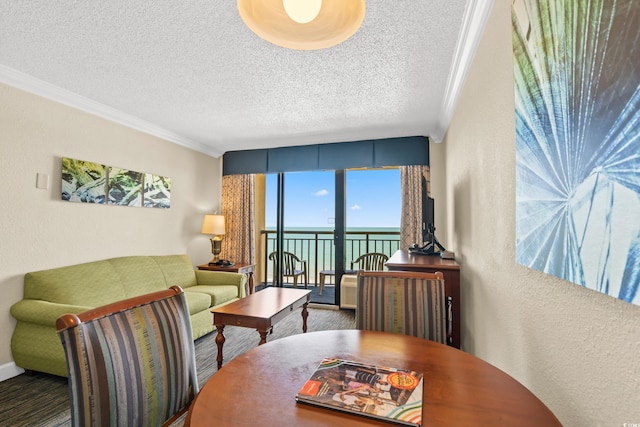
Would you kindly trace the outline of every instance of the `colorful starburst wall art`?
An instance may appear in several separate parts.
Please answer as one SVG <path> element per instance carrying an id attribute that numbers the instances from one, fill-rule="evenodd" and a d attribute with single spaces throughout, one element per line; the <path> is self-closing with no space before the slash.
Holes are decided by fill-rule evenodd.
<path id="1" fill-rule="evenodd" d="M 640 0 L 514 0 L 512 4 L 512 25 L 516 118 L 516 259 L 518 263 L 636 305 L 640 305 Z"/>

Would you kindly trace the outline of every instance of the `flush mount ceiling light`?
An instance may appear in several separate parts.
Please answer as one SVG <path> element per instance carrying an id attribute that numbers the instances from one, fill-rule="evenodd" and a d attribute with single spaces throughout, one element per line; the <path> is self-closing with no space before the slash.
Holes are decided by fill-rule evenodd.
<path id="1" fill-rule="evenodd" d="M 365 11 L 365 0 L 237 0 L 239 13 L 246 25 L 257 35 L 267 41 L 282 47 L 300 50 L 314 50 L 328 48 L 343 42 L 354 34 L 363 22 Z"/>

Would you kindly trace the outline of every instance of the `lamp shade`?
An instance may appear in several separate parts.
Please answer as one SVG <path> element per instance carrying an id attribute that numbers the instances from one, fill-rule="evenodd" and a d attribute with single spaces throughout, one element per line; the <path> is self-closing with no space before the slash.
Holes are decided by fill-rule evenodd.
<path id="1" fill-rule="evenodd" d="M 202 234 L 217 235 L 225 235 L 225 220 L 223 215 L 206 214 L 203 221 L 201 232 Z"/>
<path id="2" fill-rule="evenodd" d="M 308 22 L 302 23 L 295 20 L 304 21 L 308 19 L 298 19 L 293 13 L 293 9 L 290 4 L 309 0 L 288 0 L 288 13 L 282 0 L 236 0 L 240 16 L 248 27 L 261 38 L 276 45 L 287 48 L 301 50 L 315 50 L 331 47 L 344 41 L 353 35 L 358 30 L 364 19 L 365 11 L 365 0 L 322 0 L 319 12 Z"/>

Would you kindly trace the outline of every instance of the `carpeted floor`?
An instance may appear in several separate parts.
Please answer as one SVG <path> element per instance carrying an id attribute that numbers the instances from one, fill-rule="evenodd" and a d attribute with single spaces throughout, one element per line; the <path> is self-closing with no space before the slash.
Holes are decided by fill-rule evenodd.
<path id="1" fill-rule="evenodd" d="M 310 303 L 326 304 L 333 305 L 336 303 L 335 298 L 336 287 L 332 284 L 325 284 L 322 295 L 319 294 L 319 286 L 310 283 L 307 288 L 307 289 L 311 291 L 310 298 Z M 256 286 L 256 291 L 261 290 L 265 288 L 265 284 L 261 284 Z M 287 283 L 283 286 L 286 288 L 293 288 L 292 284 Z M 299 286 L 298 289 L 304 289 L 304 286 Z"/>
<path id="2" fill-rule="evenodd" d="M 70 426 L 70 413 L 67 383 L 68 379 L 39 373 L 31 375 L 23 374 L 0 383 L 0 426 L 14 427 L 23 426 L 35 427 Z M 310 307 L 308 319 L 308 332 L 335 329 L 353 329 L 355 325 L 355 315 L 353 310 L 335 310 Z M 255 330 L 241 327 L 227 326 L 225 330 L 224 358 L 223 367 L 226 362 L 256 346 L 259 341 L 259 335 Z M 215 341 L 216 331 L 195 341 L 198 378 L 201 387 L 217 371 L 216 364 L 217 349 Z M 277 324 L 274 328 L 273 334 L 268 336 L 268 342 L 273 340 L 302 332 L 302 320 L 299 309 Z M 184 420 L 178 420 L 173 426 L 182 426 Z"/>

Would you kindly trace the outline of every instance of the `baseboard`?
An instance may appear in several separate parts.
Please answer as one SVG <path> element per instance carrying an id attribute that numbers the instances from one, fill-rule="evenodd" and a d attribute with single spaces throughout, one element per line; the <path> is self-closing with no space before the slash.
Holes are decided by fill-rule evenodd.
<path id="1" fill-rule="evenodd" d="M 314 308 L 332 310 L 339 310 L 339 307 L 335 305 L 328 304 L 314 303 L 309 303 L 308 306 L 310 308 Z"/>
<path id="2" fill-rule="evenodd" d="M 18 367 L 14 362 L 0 365 L 0 382 L 4 381 L 19 375 L 25 372 L 22 368 Z"/>

